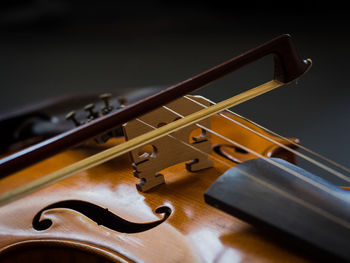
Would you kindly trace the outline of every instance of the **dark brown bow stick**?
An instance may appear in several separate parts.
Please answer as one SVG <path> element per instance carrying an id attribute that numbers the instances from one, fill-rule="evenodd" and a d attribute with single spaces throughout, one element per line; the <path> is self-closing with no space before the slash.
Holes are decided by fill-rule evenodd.
<path id="1" fill-rule="evenodd" d="M 288 83 L 293 81 L 302 75 L 311 66 L 311 62 L 306 60 L 301 59 L 290 36 L 288 35 L 282 35 L 257 47 L 204 72 L 177 84 L 162 91 L 128 106 L 117 112 L 106 115 L 74 129 L 56 136 L 4 158 L 0 160 L 0 179 L 29 166 L 43 160 L 60 152 L 98 135 L 154 109 L 168 103 L 177 98 L 200 88 L 250 63 L 270 54 L 274 55 L 274 79 L 284 83 Z"/>

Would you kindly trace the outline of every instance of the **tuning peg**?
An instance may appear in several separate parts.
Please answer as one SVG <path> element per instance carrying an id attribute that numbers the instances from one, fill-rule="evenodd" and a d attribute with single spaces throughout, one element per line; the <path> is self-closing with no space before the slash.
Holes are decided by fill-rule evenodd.
<path id="1" fill-rule="evenodd" d="M 101 110 L 102 110 L 102 114 L 105 115 L 112 111 L 114 107 L 110 106 L 109 101 L 112 95 L 111 93 L 104 93 L 99 96 L 101 100 L 102 99 L 103 100 L 105 105 L 104 106 Z"/>
<path id="2" fill-rule="evenodd" d="M 70 120 L 73 121 L 76 126 L 82 125 L 81 124 L 75 117 L 75 113 L 76 115 L 75 111 L 72 111 L 70 112 L 65 116 L 66 120 Z"/>
<path id="3" fill-rule="evenodd" d="M 122 108 L 126 106 L 125 105 L 127 102 L 127 98 L 125 97 L 118 97 L 117 99 L 120 104 L 118 107 L 118 108 Z"/>
<path id="4" fill-rule="evenodd" d="M 86 105 L 84 108 L 85 111 L 89 112 L 88 119 L 92 120 L 93 119 L 97 118 L 99 115 L 98 113 L 93 111 L 93 110 L 95 106 L 95 104 L 93 103 L 89 103 L 91 104 Z"/>

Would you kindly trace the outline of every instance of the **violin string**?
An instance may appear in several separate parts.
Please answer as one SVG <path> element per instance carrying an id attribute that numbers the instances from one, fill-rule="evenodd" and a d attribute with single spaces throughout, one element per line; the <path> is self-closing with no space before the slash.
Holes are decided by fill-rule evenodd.
<path id="1" fill-rule="evenodd" d="M 279 146 L 309 162 L 332 174 L 337 177 L 342 179 L 345 181 L 350 182 L 350 177 L 347 176 L 321 163 L 316 160 L 309 157 L 275 140 L 271 138 L 270 138 L 263 134 L 256 131 L 237 121 L 221 113 L 219 113 L 220 116 L 232 122 L 253 133 Z M 197 101 L 192 99 L 185 96 L 185 98 L 191 101 L 204 108 L 208 107 Z M 211 103 L 216 104 L 210 101 L 208 101 Z"/>
<path id="2" fill-rule="evenodd" d="M 298 203 L 305 207 L 306 207 L 338 224 L 342 225 L 346 228 L 350 229 L 350 224 L 346 221 L 314 205 L 308 202 L 290 194 L 287 192 L 280 189 L 264 180 L 260 179 L 253 175 L 247 172 L 240 169 L 236 166 L 233 166 L 222 160 L 206 152 L 199 149 L 191 144 L 180 139 L 168 133 L 168 136 L 189 147 L 196 151 L 201 153 L 206 156 L 218 162 L 231 169 L 231 168 L 246 176 L 255 181 L 273 190 Z M 148 123 L 145 122 L 138 118 L 134 119 L 153 129 L 157 129 L 157 128 Z M 322 189 L 328 193 L 330 193 L 327 189 Z M 287 168 L 282 166 L 281 169 Z M 201 124 L 201 128 L 205 128 Z M 269 159 L 261 155 L 261 157 Z M 261 154 L 256 153 L 257 155 Z M 217 132 L 211 131 L 215 133 Z M 237 145 L 241 145 L 237 143 Z M 210 130 L 209 128 L 206 129 Z"/>
<path id="3" fill-rule="evenodd" d="M 255 151 L 245 146 L 241 145 L 241 144 L 226 137 L 214 131 L 209 128 L 197 123 L 195 125 L 200 128 L 205 130 L 212 134 L 213 134 L 222 139 L 233 145 L 235 145 L 240 148 L 260 158 L 274 166 L 279 168 L 312 185 L 322 190 L 335 197 L 344 201 L 348 201 L 345 197 L 335 192 L 332 192 L 328 190 L 325 186 L 293 170 L 278 163 L 271 159 L 266 157 Z M 162 107 L 166 109 L 181 118 L 182 118 L 186 117 L 182 115 L 173 110 L 166 106 Z"/>
<path id="4" fill-rule="evenodd" d="M 241 116 L 238 114 L 230 110 L 225 110 L 228 112 L 235 115 L 235 116 L 239 117 L 260 128 L 274 136 L 275 136 L 299 148 L 303 150 L 332 165 L 348 173 L 350 173 L 350 169 L 341 164 L 338 163 L 314 151 L 308 148 L 289 139 L 270 130 L 246 118 Z"/>
<path id="5" fill-rule="evenodd" d="M 267 128 L 253 121 L 234 112 L 228 109 L 225 110 L 225 111 L 242 119 L 259 128 L 270 134 L 279 138 L 315 156 L 318 158 L 323 160 L 344 171 L 348 173 L 350 173 L 350 169 L 316 152 L 312 150 L 281 135 L 275 132 L 274 132 Z M 202 96 L 203 99 L 212 104 L 216 104 L 216 103 L 207 98 L 203 97 Z M 187 99 L 192 101 L 196 103 L 198 103 L 198 102 L 186 96 L 183 96 Z M 206 104 L 202 106 L 206 107 Z M 236 124 L 240 125 L 239 123 Z"/>
<path id="6" fill-rule="evenodd" d="M 144 134 L 138 136 L 123 143 L 107 149 L 62 168 L 49 174 L 34 180 L 12 190 L 6 192 L 0 196 L 0 207 L 20 198 L 73 175 L 80 172 L 96 166 L 138 148 L 151 143 L 153 141 L 165 136 L 166 135 L 177 131 L 185 127 L 192 125 L 213 115 L 219 113 L 228 108 L 232 107 L 256 97 L 273 90 L 283 85 L 282 82 L 275 80 L 271 80 L 249 90 L 242 92 L 211 107 L 202 109 L 189 115 L 184 118 L 180 118 L 175 121 Z"/>

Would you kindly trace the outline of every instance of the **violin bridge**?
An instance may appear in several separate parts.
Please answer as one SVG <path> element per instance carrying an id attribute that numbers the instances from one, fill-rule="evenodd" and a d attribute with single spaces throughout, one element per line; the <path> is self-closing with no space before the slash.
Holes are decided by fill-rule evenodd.
<path id="1" fill-rule="evenodd" d="M 165 183 L 164 176 L 159 172 L 164 169 L 179 163 L 189 161 L 186 165 L 187 170 L 193 172 L 212 167 L 214 163 L 207 157 L 211 152 L 211 144 L 209 138 L 209 134 L 195 124 L 193 124 L 169 135 L 154 141 L 150 144 L 131 151 L 130 154 L 134 169 L 134 175 L 141 180 L 136 185 L 138 190 L 143 192 L 163 183 Z M 197 111 L 203 109 L 203 106 L 197 104 L 183 97 L 127 123 L 123 126 L 125 138 L 129 140 L 145 133 L 153 130 Z M 186 96 L 206 106 L 210 106 L 209 102 L 199 96 Z M 206 119 L 197 123 L 210 129 L 210 120 Z"/>

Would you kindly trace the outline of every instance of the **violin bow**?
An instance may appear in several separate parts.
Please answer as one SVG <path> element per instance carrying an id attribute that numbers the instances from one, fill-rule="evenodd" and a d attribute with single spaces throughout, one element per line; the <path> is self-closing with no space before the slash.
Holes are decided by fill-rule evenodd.
<path id="1" fill-rule="evenodd" d="M 207 118 L 224 110 L 242 103 L 272 90 L 284 85 L 284 83 L 276 80 L 272 80 L 268 82 L 249 90 L 209 107 L 205 108 L 187 116 L 151 131 L 120 144 L 86 158 L 33 181 L 15 189 L 0 195 L 0 206 L 2 206 L 59 181 L 69 177 L 75 174 L 101 164 L 149 143 L 176 131 Z"/>
<path id="2" fill-rule="evenodd" d="M 309 69 L 311 65 L 311 60 L 302 60 L 299 55 L 293 42 L 290 35 L 285 34 L 275 38 L 261 45 L 206 71 L 168 88 L 160 92 L 128 106 L 119 111 L 109 114 L 78 127 L 20 151 L 4 158 L 0 160 L 0 178 L 3 178 L 11 174 L 54 155 L 62 151 L 77 145 L 89 139 L 112 129 L 117 126 L 170 102 L 170 101 L 194 91 L 218 79 L 223 77 L 244 66 L 262 58 L 268 55 L 273 55 L 274 59 L 274 80 L 283 83 L 283 85 L 287 84 L 297 79 Z"/>

